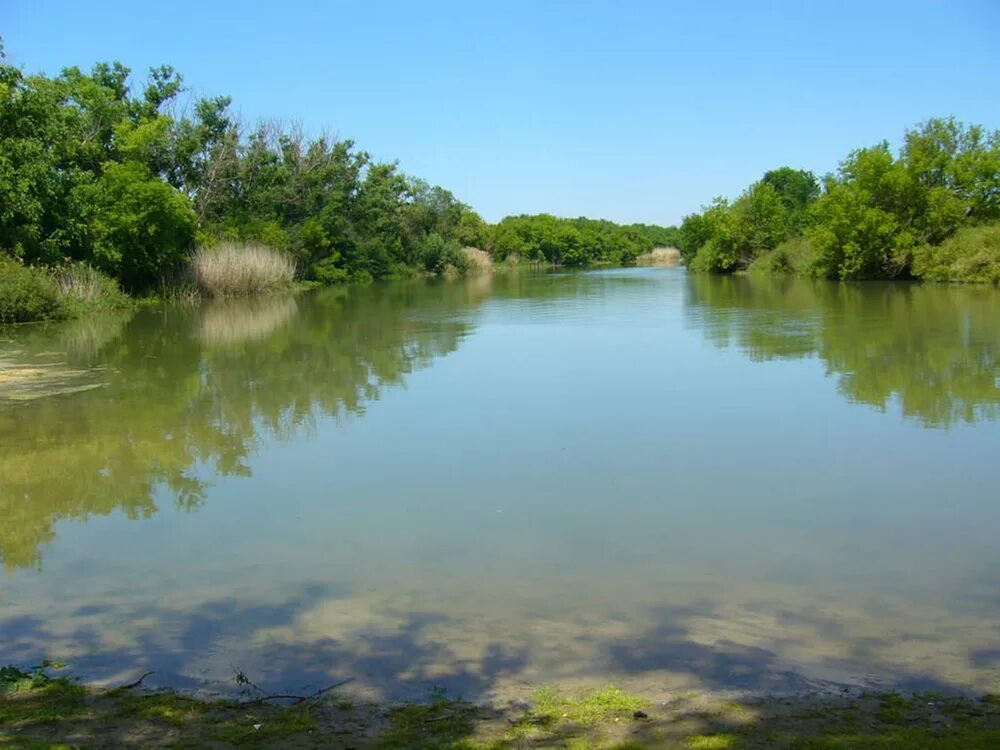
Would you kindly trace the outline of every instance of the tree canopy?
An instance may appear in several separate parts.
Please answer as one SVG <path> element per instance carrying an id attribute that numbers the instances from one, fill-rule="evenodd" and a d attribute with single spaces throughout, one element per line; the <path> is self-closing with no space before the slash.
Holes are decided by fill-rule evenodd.
<path id="1" fill-rule="evenodd" d="M 680 229 L 681 248 L 687 261 L 696 270 L 724 273 L 744 270 L 752 265 L 788 271 L 784 260 L 790 248 L 780 249 L 781 263 L 768 256 L 789 240 L 802 238 L 794 247 L 800 261 L 797 270 L 812 276 L 840 279 L 901 278 L 920 277 L 922 265 L 913 258 L 928 254 L 964 227 L 984 226 L 1000 221 L 1000 132 L 948 119 L 932 119 L 906 132 L 901 149 L 895 155 L 887 142 L 853 151 L 841 164 L 836 174 L 827 175 L 820 185 L 811 173 L 784 167 L 768 172 L 733 202 L 718 198 L 701 212 L 685 217 Z M 948 279 L 985 280 L 979 275 L 956 271 Z M 989 257 L 982 262 L 1000 265 L 1000 258 Z M 963 268 L 971 264 L 951 263 L 951 269 Z"/>
<path id="2" fill-rule="evenodd" d="M 128 68 L 118 62 L 96 64 L 89 73 L 69 67 L 56 76 L 28 75 L 4 61 L 0 47 L 0 251 L 27 265 L 48 266 L 83 261 L 116 278 L 129 291 L 147 290 L 175 271 L 196 245 L 225 240 L 260 242 L 293 255 L 302 277 L 325 283 L 405 275 L 417 270 L 436 272 L 463 263 L 462 246 L 490 250 L 499 260 L 513 254 L 528 260 L 570 265 L 604 262 L 627 263 L 656 244 L 670 243 L 670 228 L 639 225 L 624 228 L 608 222 L 540 216 L 507 218 L 494 228 L 448 190 L 402 173 L 395 163 L 378 162 L 351 141 L 324 136 L 308 137 L 298 127 L 266 122 L 249 128 L 232 113 L 228 96 L 201 98 L 182 106 L 183 77 L 169 65 L 151 69 L 144 83 L 136 86 Z"/>

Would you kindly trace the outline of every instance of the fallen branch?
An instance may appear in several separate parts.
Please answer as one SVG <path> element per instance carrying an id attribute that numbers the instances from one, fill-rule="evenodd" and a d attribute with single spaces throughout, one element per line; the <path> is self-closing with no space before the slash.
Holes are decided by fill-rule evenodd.
<path id="1" fill-rule="evenodd" d="M 322 695 L 335 689 L 342 686 L 354 681 L 355 679 L 353 676 L 348 678 L 340 681 L 322 689 L 316 692 L 312 699 L 317 698 Z"/>
<path id="2" fill-rule="evenodd" d="M 424 719 L 424 723 L 430 723 L 435 722 L 442 721 L 453 718 L 456 714 L 453 712 L 449 712 L 436 717 L 433 717 Z"/>
<path id="3" fill-rule="evenodd" d="M 293 705 L 297 705 L 309 699 L 307 696 L 294 695 L 288 694 L 272 694 L 248 701 L 239 701 L 240 706 L 258 705 L 270 700 L 276 700 L 280 699 L 287 700 L 294 700 Z"/>
<path id="4" fill-rule="evenodd" d="M 241 701 L 239 705 L 258 705 L 270 700 L 294 700 L 293 705 L 298 705 L 304 702 L 316 700 L 324 694 L 353 681 L 355 677 L 351 677 L 326 687 L 309 696 L 305 696 L 290 694 L 271 694 L 247 701 Z"/>
<path id="5" fill-rule="evenodd" d="M 155 674 L 155 671 L 148 671 L 140 676 L 138 679 L 133 682 L 123 685 L 118 689 L 122 690 L 131 689 L 140 686 L 143 681 L 149 676 Z"/>

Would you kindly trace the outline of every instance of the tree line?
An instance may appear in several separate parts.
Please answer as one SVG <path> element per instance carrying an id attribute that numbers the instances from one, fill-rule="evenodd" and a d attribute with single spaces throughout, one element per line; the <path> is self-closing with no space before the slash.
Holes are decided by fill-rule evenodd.
<path id="1" fill-rule="evenodd" d="M 1000 282 L 1000 132 L 950 119 L 931 119 L 906 132 L 901 149 L 895 155 L 887 142 L 853 151 L 834 173 L 819 180 L 811 172 L 785 167 L 768 172 L 733 201 L 718 197 L 701 211 L 685 217 L 679 229 L 681 254 L 693 270 L 729 274 L 749 269 L 770 272 L 789 272 L 829 279 L 914 279 Z"/>
<path id="2" fill-rule="evenodd" d="M 301 128 L 268 122 L 248 127 L 233 114 L 229 96 L 186 99 L 183 77 L 169 65 L 153 68 L 143 84 L 134 85 L 129 69 L 117 62 L 96 64 L 88 74 L 72 66 L 55 76 L 29 75 L 6 61 L 0 46 L 0 320 L 52 316 L 55 304 L 51 282 L 28 271 L 84 266 L 99 271 L 131 293 L 148 293 L 178 277 L 196 246 L 210 247 L 224 241 L 261 243 L 291 256 L 299 279 L 325 284 L 465 269 L 470 262 L 462 247 L 483 248 L 494 262 L 509 259 L 566 266 L 629 265 L 656 247 L 677 246 L 690 269 L 718 273 L 758 270 L 839 279 L 883 278 L 1000 281 L 1000 132 L 937 118 L 908 131 L 897 154 L 885 143 L 852 152 L 835 173 L 819 179 L 812 173 L 787 167 L 769 171 L 734 200 L 718 198 L 701 211 L 685 217 L 679 228 L 541 215 L 508 216 L 493 226 L 447 190 L 401 172 L 395 163 L 379 162 L 349 139 L 305 135 Z"/>
<path id="3" fill-rule="evenodd" d="M 118 62 L 97 64 L 88 74 L 73 66 L 55 76 L 29 75 L 5 61 L 0 46 L 0 264 L 9 269 L 12 258 L 23 266 L 51 268 L 83 262 L 116 280 L 129 292 L 146 293 L 177 273 L 196 246 L 226 241 L 255 241 L 292 255 L 300 278 L 327 284 L 463 268 L 467 261 L 460 250 L 467 245 L 487 250 L 499 261 L 513 254 L 526 260 L 571 265 L 605 262 L 626 263 L 664 239 L 666 228 L 544 216 L 514 216 L 492 226 L 449 191 L 401 172 L 396 164 L 380 162 L 350 141 L 327 136 L 307 137 L 300 128 L 267 122 L 248 128 L 233 113 L 229 96 L 196 98 L 185 105 L 183 77 L 170 66 L 153 68 L 142 86 L 132 86 L 130 70 Z"/>

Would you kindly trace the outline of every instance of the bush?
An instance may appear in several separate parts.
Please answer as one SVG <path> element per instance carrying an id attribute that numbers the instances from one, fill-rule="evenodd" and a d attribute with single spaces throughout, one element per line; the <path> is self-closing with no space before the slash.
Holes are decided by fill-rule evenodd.
<path id="1" fill-rule="evenodd" d="M 0 323 L 12 323 L 42 320 L 63 317 L 64 312 L 59 300 L 57 284 L 49 274 L 41 270 L 24 266 L 13 260 L 0 257 Z"/>
<path id="2" fill-rule="evenodd" d="M 451 269 L 464 273 L 469 269 L 469 260 L 455 241 L 446 239 L 435 233 L 427 234 L 421 241 L 418 250 L 419 265 L 426 271 L 440 276 Z"/>
<path id="3" fill-rule="evenodd" d="M 58 270 L 55 275 L 59 295 L 62 301 L 67 307 L 79 310 L 109 309 L 126 307 L 129 303 L 128 299 L 122 292 L 117 282 L 84 263 L 77 263 Z"/>
<path id="4" fill-rule="evenodd" d="M 322 284 L 329 285 L 333 285 L 345 283 L 350 280 L 348 271 L 344 268 L 337 265 L 337 259 L 332 256 L 328 256 L 318 261 L 317 261 L 310 266 L 310 273 L 311 277 Z"/>
<path id="5" fill-rule="evenodd" d="M 225 243 L 213 248 L 198 248 L 191 258 L 192 275 L 199 289 L 208 296 L 219 297 L 246 296 L 269 292 L 288 285 L 294 280 L 295 264 L 291 257 L 285 253 L 262 245 L 251 243 Z"/>
<path id="6" fill-rule="evenodd" d="M 808 275 L 813 275 L 814 250 L 808 239 L 800 236 L 784 241 L 773 250 L 763 254 L 754 260 L 748 269 L 754 273 Z"/>
<path id="7" fill-rule="evenodd" d="M 934 281 L 987 282 L 1000 283 L 1000 224 L 964 228 L 939 245 L 924 245 L 915 249 L 913 253 L 912 272 L 919 278 Z"/>
<path id="8" fill-rule="evenodd" d="M 737 263 L 734 254 L 716 238 L 712 238 L 701 247 L 690 264 L 690 269 L 695 272 L 704 273 L 731 273 L 737 269 Z"/>

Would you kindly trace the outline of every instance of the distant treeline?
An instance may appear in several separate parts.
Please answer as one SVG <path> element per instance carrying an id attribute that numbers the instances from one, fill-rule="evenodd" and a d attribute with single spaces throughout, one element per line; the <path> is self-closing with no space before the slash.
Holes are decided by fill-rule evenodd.
<path id="1" fill-rule="evenodd" d="M 854 151 L 842 162 L 838 171 L 818 181 L 812 173 L 786 167 L 768 172 L 735 200 L 718 198 L 701 212 L 685 217 L 680 228 L 680 247 L 685 261 L 693 270 L 720 273 L 756 270 L 793 273 L 831 279 L 918 279 L 1000 282 L 1000 132 L 963 124 L 951 119 L 932 119 L 905 134 L 903 146 L 895 156 L 886 142 Z"/>
<path id="2" fill-rule="evenodd" d="M 501 259 L 513 256 L 531 261 L 570 266 L 578 266 L 599 263 L 630 265 L 641 255 L 661 246 L 675 247 L 680 237 L 678 228 L 639 224 L 624 226 L 607 221 L 582 218 L 568 219 L 542 215 L 507 217 L 491 228 L 486 244 L 495 258 Z"/>
<path id="3" fill-rule="evenodd" d="M 671 230 L 640 225 L 622 228 L 609 222 L 539 216 L 508 218 L 493 227 L 449 191 L 401 173 L 395 164 L 378 162 L 351 141 L 322 136 L 307 138 L 298 128 L 269 123 L 247 128 L 231 113 L 229 97 L 197 98 L 182 106 L 183 78 L 170 66 L 153 69 L 137 92 L 130 84 L 130 71 L 119 63 L 96 65 L 89 74 L 70 67 L 57 76 L 30 75 L 4 62 L 0 48 L 0 267 L 11 269 L 11 258 L 23 266 L 52 268 L 83 262 L 116 280 L 129 292 L 147 292 L 177 273 L 196 246 L 230 242 L 256 242 L 292 255 L 300 278 L 324 283 L 459 270 L 467 261 L 460 248 L 469 245 L 490 251 L 497 261 L 512 256 L 570 266 L 599 262 L 627 263 L 654 246 L 672 240 Z"/>

